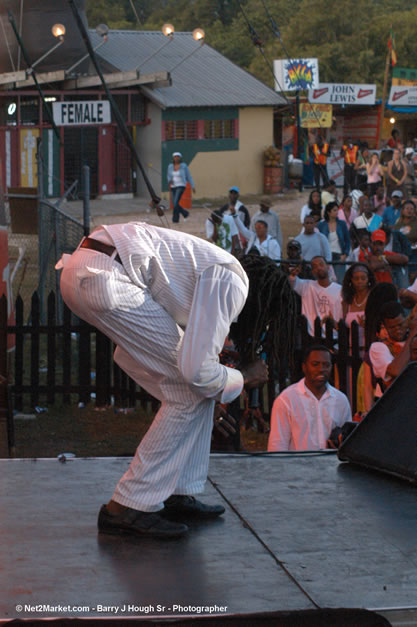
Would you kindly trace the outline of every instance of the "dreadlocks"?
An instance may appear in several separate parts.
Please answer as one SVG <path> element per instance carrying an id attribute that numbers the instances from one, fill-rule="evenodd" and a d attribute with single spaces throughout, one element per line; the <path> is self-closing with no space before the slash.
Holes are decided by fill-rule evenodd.
<path id="1" fill-rule="evenodd" d="M 291 288 L 286 275 L 277 267 L 276 263 L 267 257 L 251 253 L 239 259 L 249 278 L 249 293 L 244 308 L 240 314 L 237 322 L 233 324 L 230 330 L 230 336 L 236 346 L 241 358 L 241 362 L 245 364 L 255 359 L 261 348 L 269 355 L 274 357 L 277 364 L 288 359 L 289 365 L 293 366 L 297 315 L 297 306 L 296 295 Z"/>

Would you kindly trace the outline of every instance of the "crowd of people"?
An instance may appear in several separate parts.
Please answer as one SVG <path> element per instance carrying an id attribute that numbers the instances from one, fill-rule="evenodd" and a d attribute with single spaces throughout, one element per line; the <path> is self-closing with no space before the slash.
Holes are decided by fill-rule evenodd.
<path id="1" fill-rule="evenodd" d="M 299 311 L 306 317 L 311 343 L 306 346 L 302 366 L 304 379 L 284 389 L 275 400 L 271 416 L 269 451 L 316 449 L 325 447 L 332 431 L 352 419 L 352 374 L 347 386 L 347 397 L 330 385 L 331 359 L 328 348 L 313 343 L 318 319 L 322 328 L 330 322 L 333 327 L 333 352 L 338 351 L 338 331 L 341 320 L 350 330 L 356 322 L 362 363 L 356 385 L 357 407 L 364 416 L 410 360 L 417 356 L 417 317 L 414 311 L 417 303 L 417 192 L 412 149 L 403 149 L 394 130 L 391 143 L 381 155 L 355 143 L 350 139 L 342 146 L 345 180 L 342 198 L 334 181 L 327 176 L 326 161 L 330 153 L 329 145 L 321 139 L 313 148 L 316 188 L 311 191 L 307 203 L 300 208 L 300 232 L 284 246 L 278 213 L 272 209 L 270 198 L 261 198 L 259 211 L 250 219 L 246 208 L 238 201 L 239 189 L 233 186 L 229 192 L 229 202 L 209 217 L 206 224 L 207 238 L 237 256 L 250 251 L 272 258 L 287 276 L 292 289 L 299 295 Z"/>

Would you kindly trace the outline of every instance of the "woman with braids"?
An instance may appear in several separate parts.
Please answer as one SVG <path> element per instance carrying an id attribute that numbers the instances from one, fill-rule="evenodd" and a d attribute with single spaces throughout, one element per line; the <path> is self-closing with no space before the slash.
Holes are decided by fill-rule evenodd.
<path id="1" fill-rule="evenodd" d="M 371 269 L 366 265 L 361 263 L 354 263 L 347 271 L 344 278 L 342 286 L 342 302 L 343 318 L 346 325 L 351 329 L 352 322 L 357 322 L 359 326 L 359 345 L 363 354 L 365 342 L 365 309 L 368 297 L 371 290 L 376 284 L 375 276 Z"/>
<path id="2" fill-rule="evenodd" d="M 309 196 L 308 203 L 303 206 L 300 213 L 300 221 L 303 225 L 305 216 L 312 214 L 315 219 L 317 223 L 322 217 L 322 208 L 321 195 L 318 190 L 312 190 Z"/>
<path id="3" fill-rule="evenodd" d="M 367 298 L 365 308 L 365 350 L 364 361 L 359 371 L 357 381 L 357 410 L 365 414 L 372 406 L 374 402 L 374 394 L 375 382 L 372 372 L 369 357 L 369 351 L 370 345 L 378 339 L 382 339 L 387 336 L 380 317 L 381 306 L 386 302 L 397 300 L 397 289 L 392 283 L 382 282 L 376 284 L 370 291 Z"/>

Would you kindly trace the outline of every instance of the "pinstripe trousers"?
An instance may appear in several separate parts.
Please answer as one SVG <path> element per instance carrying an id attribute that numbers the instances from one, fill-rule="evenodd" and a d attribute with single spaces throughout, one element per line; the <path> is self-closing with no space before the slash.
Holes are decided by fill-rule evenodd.
<path id="1" fill-rule="evenodd" d="M 116 486 L 113 500 L 123 505 L 142 511 L 159 511 L 163 506 L 163 501 L 172 494 L 195 494 L 203 491 L 207 476 L 215 396 L 219 397 L 218 380 L 212 375 L 218 364 L 211 363 L 221 350 L 230 325 L 243 307 L 247 293 L 247 288 L 240 277 L 226 265 L 214 265 L 206 269 L 198 279 L 190 309 L 188 336 L 192 344 L 184 348 L 184 331 L 159 303 L 151 295 L 149 290 L 140 288 L 132 282 L 121 264 L 104 254 L 80 247 L 65 264 L 61 278 L 61 292 L 65 302 L 74 313 L 99 329 L 116 344 L 115 361 L 135 381 L 161 402 L 161 406 L 150 428 L 141 442 L 127 471 Z M 207 326 L 213 326 L 212 316 L 204 317 L 204 303 L 216 303 L 218 323 L 215 329 L 199 325 L 202 318 Z M 192 351 L 205 350 L 210 345 L 210 357 L 199 364 L 198 368 L 190 367 Z"/>

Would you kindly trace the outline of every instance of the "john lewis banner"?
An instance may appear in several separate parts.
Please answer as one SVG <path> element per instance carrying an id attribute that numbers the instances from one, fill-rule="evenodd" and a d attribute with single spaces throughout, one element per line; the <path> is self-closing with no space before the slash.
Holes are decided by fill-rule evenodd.
<path id="1" fill-rule="evenodd" d="M 314 103 L 338 104 L 361 105 L 374 105 L 376 97 L 376 84 L 355 84 L 333 83 L 320 83 L 317 87 L 309 90 L 308 95 L 309 102 Z"/>

